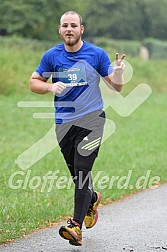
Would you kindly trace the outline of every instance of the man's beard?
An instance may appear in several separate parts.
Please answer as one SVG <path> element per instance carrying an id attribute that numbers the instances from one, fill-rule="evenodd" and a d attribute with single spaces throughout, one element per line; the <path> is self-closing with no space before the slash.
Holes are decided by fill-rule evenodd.
<path id="1" fill-rule="evenodd" d="M 71 38 L 73 39 L 66 38 L 65 36 L 65 39 L 62 35 L 61 37 L 66 45 L 68 46 L 72 46 L 76 45 L 79 41 L 80 39 L 80 35 L 75 38 L 72 36 Z"/>

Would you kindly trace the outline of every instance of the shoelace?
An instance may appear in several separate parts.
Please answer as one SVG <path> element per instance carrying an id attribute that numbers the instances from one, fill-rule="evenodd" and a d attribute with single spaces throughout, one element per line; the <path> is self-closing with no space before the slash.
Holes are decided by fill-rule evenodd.
<path id="1" fill-rule="evenodd" d="M 67 222 L 67 224 L 70 224 L 67 226 L 71 228 L 75 226 L 75 225 L 72 221 L 72 219 L 69 219 Z"/>
<path id="2" fill-rule="evenodd" d="M 72 219 L 69 219 L 67 222 L 68 225 L 69 223 L 68 227 L 72 228 L 78 226 Z"/>

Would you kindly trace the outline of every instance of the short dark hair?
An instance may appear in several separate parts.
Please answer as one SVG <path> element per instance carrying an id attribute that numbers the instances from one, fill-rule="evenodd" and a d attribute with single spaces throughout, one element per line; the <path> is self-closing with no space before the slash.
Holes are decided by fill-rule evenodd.
<path id="1" fill-rule="evenodd" d="M 61 19 L 63 15 L 69 15 L 67 14 L 77 15 L 78 16 L 80 21 L 80 25 L 82 25 L 82 18 L 80 14 L 74 11 L 68 11 L 66 12 L 62 15 L 60 19 L 60 23 L 61 23 Z"/>

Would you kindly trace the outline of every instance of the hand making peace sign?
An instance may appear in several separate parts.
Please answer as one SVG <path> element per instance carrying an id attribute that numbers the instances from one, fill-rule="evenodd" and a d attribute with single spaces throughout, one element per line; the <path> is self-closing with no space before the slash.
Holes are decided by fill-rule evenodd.
<path id="1" fill-rule="evenodd" d="M 120 54 L 116 53 L 115 58 L 114 69 L 114 73 L 118 74 L 122 74 L 124 72 L 125 66 L 125 64 L 122 60 L 127 56 L 124 54 L 123 53 L 121 57 L 119 60 L 119 55 Z"/>

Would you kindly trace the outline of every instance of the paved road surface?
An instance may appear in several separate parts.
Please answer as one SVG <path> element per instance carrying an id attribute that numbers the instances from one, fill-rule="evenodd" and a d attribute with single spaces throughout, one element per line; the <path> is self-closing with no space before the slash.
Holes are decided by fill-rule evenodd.
<path id="1" fill-rule="evenodd" d="M 136 194 L 129 198 L 103 207 L 99 209 L 99 220 L 94 228 L 89 230 L 83 229 L 83 247 L 76 247 L 71 245 L 65 240 L 58 236 L 59 225 L 46 230 L 41 230 L 22 239 L 16 241 L 5 246 L 0 246 L 0 252 L 163 252 L 167 251 L 167 183 L 153 190 L 149 190 Z"/>

